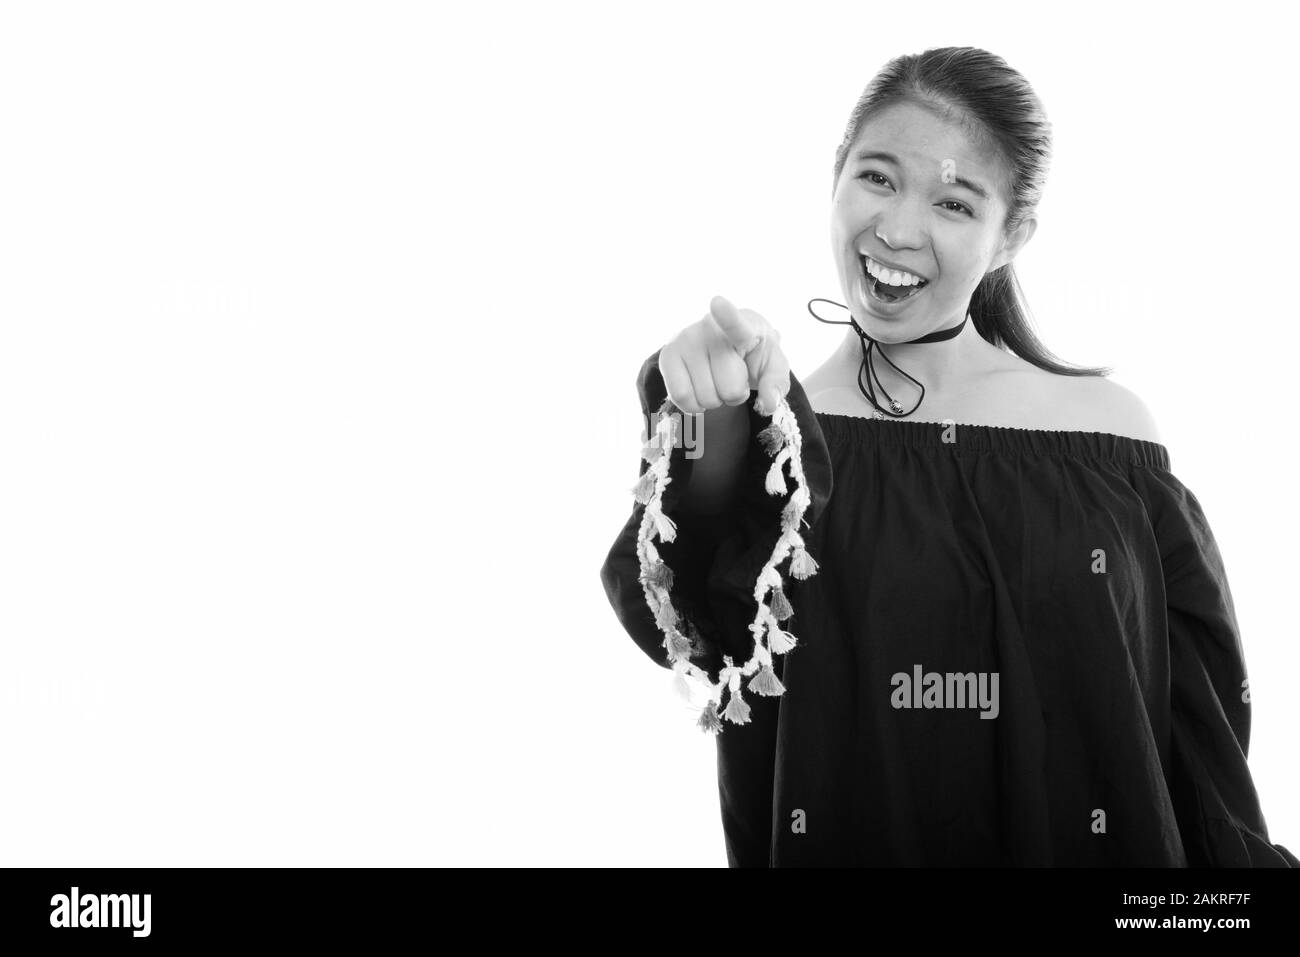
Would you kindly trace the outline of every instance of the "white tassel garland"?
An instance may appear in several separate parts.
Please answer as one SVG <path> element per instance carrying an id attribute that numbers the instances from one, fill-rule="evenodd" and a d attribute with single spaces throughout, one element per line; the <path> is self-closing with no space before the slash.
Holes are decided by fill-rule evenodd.
<path id="1" fill-rule="evenodd" d="M 653 543 L 656 536 L 667 543 L 676 540 L 677 524 L 662 510 L 662 493 L 671 482 L 671 456 L 664 453 L 676 446 L 677 409 L 668 399 L 661 405 L 658 432 L 641 451 L 649 465 L 632 488 L 634 499 L 644 507 L 637 540 L 641 584 L 648 604 L 662 633 L 674 674 L 674 690 L 690 700 L 688 678 L 701 681 L 708 690 L 708 702 L 698 715 L 697 726 L 706 733 L 720 734 L 726 721 L 740 725 L 751 722 L 751 710 L 741 691 L 742 679 L 749 677 L 746 687 L 755 694 L 780 697 L 786 690 L 772 666 L 772 655 L 789 653 L 796 645 L 795 637 L 777 624 L 795 614 L 777 566 L 789 557 L 789 575 L 801 580 L 815 573 L 818 566 L 806 550 L 798 530 L 812 497 L 803 472 L 798 419 L 784 398 L 771 415 L 771 422 L 757 434 L 760 444 L 773 461 L 765 476 L 765 490 L 772 495 L 790 494 L 780 514 L 780 533 L 769 559 L 756 576 L 754 594 L 757 610 L 749 629 L 753 640 L 751 656 L 739 667 L 728 655 L 716 681 L 688 658 L 701 652 L 705 643 L 694 623 L 680 616 L 669 597 L 674 584 L 674 572 L 661 558 Z M 722 708 L 724 692 L 729 699 Z M 789 482 L 784 470 L 789 465 Z"/>

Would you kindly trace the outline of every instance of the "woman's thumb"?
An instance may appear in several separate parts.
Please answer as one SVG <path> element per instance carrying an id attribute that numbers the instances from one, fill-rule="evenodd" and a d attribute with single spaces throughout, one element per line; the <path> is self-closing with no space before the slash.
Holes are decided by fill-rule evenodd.
<path id="1" fill-rule="evenodd" d="M 790 390 L 790 368 L 788 360 L 781 348 L 774 345 L 762 370 L 756 385 L 761 406 L 760 413 L 769 415 L 773 412 Z"/>

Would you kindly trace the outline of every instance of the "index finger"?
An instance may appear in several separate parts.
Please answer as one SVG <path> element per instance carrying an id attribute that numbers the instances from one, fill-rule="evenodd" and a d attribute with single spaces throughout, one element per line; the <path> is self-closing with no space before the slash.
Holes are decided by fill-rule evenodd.
<path id="1" fill-rule="evenodd" d="M 761 340 L 761 336 L 755 327 L 741 315 L 739 311 L 730 301 L 719 295 L 714 297 L 710 303 L 710 314 L 729 342 L 743 357 L 755 348 Z"/>

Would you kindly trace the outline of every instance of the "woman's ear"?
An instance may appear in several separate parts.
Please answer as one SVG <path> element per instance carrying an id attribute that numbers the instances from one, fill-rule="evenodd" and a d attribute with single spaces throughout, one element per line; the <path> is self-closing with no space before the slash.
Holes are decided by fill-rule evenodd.
<path id="1" fill-rule="evenodd" d="M 1030 215 L 1025 218 L 1015 230 L 1005 239 L 1002 247 L 993 259 L 988 271 L 991 272 L 1012 262 L 1019 252 L 1028 242 L 1036 230 L 1037 224 L 1036 216 Z"/>

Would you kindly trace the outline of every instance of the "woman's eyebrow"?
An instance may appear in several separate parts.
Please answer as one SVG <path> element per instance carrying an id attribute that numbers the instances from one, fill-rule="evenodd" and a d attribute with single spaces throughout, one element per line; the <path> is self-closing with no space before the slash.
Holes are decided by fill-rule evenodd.
<path id="1" fill-rule="evenodd" d="M 902 167 L 896 156 L 888 152 L 871 150 L 861 150 L 855 156 L 856 161 L 871 160 L 881 160 Z M 985 200 L 989 200 L 989 192 L 977 183 L 963 177 L 957 176 L 950 181 L 955 185 L 959 185 L 969 190 Z"/>

